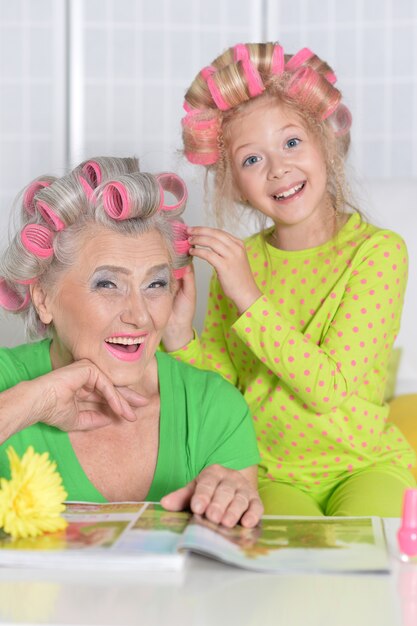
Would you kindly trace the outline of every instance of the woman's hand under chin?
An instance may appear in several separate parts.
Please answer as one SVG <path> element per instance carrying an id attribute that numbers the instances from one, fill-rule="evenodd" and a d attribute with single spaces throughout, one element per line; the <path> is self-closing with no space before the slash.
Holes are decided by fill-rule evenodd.
<path id="1" fill-rule="evenodd" d="M 192 481 L 185 486 L 161 498 L 161 505 L 168 510 L 177 511 L 189 508 L 194 513 L 203 515 L 210 521 L 231 528 L 240 522 L 242 526 L 249 528 L 257 525 L 263 513 L 263 506 L 257 491 L 256 484 L 257 467 L 253 466 L 240 471 L 229 469 L 219 465 L 213 465 L 206 468 Z"/>
<path id="2" fill-rule="evenodd" d="M 59 368 L 45 375 L 26 383 L 26 393 L 33 394 L 31 417 L 32 423 L 41 421 L 64 431 L 87 430 L 92 430 L 103 427 L 111 423 L 116 419 L 126 420 L 131 422 L 136 420 L 135 408 L 146 405 L 148 401 L 145 397 L 130 389 L 121 387 L 115 387 L 106 375 L 90 361 L 86 359 L 82 359 L 64 367 Z"/>

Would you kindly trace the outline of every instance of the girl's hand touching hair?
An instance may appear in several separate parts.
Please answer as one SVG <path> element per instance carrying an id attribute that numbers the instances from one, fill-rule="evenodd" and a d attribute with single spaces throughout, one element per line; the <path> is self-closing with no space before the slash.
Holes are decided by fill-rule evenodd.
<path id="1" fill-rule="evenodd" d="M 257 471 L 256 465 L 240 471 L 229 469 L 219 465 L 213 465 L 206 468 L 192 481 L 185 486 L 167 495 L 161 499 L 162 506 L 168 510 L 175 511 L 183 510 L 188 508 L 194 513 L 205 516 L 209 521 L 231 528 L 240 522 L 243 527 L 251 528 L 257 525 L 263 513 L 263 506 L 256 489 Z"/>
<path id="2" fill-rule="evenodd" d="M 257 285 L 252 274 L 244 244 L 240 239 L 222 230 L 206 227 L 188 227 L 189 241 L 192 246 L 190 250 L 191 255 L 205 260 L 213 266 L 226 296 L 234 302 L 240 315 L 247 310 L 262 294 Z"/>

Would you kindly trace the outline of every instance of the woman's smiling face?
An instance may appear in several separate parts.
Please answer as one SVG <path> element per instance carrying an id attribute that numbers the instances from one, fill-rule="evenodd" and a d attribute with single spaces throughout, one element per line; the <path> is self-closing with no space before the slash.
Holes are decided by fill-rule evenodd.
<path id="1" fill-rule="evenodd" d="M 163 331 L 171 313 L 174 293 L 171 258 L 163 238 L 156 230 L 140 235 L 122 235 L 103 227 L 93 233 L 84 233 L 82 244 L 73 265 L 60 279 L 54 292 L 46 295 L 43 306 L 38 309 L 42 321 L 53 324 L 54 333 L 51 348 L 51 357 L 54 369 L 85 357 L 93 362 L 118 386 L 136 386 L 145 380 L 148 366 L 152 362 Z"/>

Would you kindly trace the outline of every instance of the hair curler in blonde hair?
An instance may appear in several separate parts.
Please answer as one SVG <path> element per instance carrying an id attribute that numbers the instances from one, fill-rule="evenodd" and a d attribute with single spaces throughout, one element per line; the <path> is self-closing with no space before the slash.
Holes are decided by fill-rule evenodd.
<path id="1" fill-rule="evenodd" d="M 287 87 L 287 94 L 298 101 L 302 107 L 315 113 L 320 119 L 325 119 L 335 111 L 341 99 L 341 93 L 334 89 L 327 79 L 311 68 L 307 66 L 303 66 L 298 68 L 291 77 Z"/>
<path id="2" fill-rule="evenodd" d="M 210 66 L 203 68 L 187 91 L 184 107 L 187 113 L 182 120 L 183 139 L 185 156 L 191 163 L 208 166 L 215 165 L 221 157 L 222 129 L 224 120 L 231 119 L 227 115 L 229 111 L 265 93 L 273 99 L 281 94 L 284 99 L 293 101 L 302 111 L 311 115 L 321 121 L 329 119 L 329 126 L 337 136 L 347 134 L 350 128 L 351 118 L 345 106 L 341 107 L 341 93 L 335 86 L 336 76 L 331 67 L 308 48 L 303 48 L 292 56 L 284 55 L 284 49 L 277 43 L 237 44 L 215 59 Z"/>

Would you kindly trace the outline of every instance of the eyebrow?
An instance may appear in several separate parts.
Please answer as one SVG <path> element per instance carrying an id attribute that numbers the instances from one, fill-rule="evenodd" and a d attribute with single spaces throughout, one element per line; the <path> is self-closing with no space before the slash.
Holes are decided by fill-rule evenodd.
<path id="1" fill-rule="evenodd" d="M 98 267 L 94 270 L 94 274 L 101 271 L 107 271 L 118 274 L 117 273 L 125 275 L 130 275 L 131 271 L 126 268 L 121 266 L 109 265 L 103 265 Z M 159 264 L 151 267 L 146 271 L 146 276 L 154 274 L 164 270 L 170 271 L 169 265 L 165 263 Z"/>
<path id="2" fill-rule="evenodd" d="M 284 133 L 290 129 L 293 128 L 299 130 L 297 129 L 302 129 L 302 127 L 295 124 L 288 124 L 280 129 L 279 129 L 278 133 Z M 242 149 L 245 149 L 254 145 L 257 142 L 248 142 L 250 143 L 243 144 L 238 146 L 234 151 L 234 153 L 235 153 Z"/>

